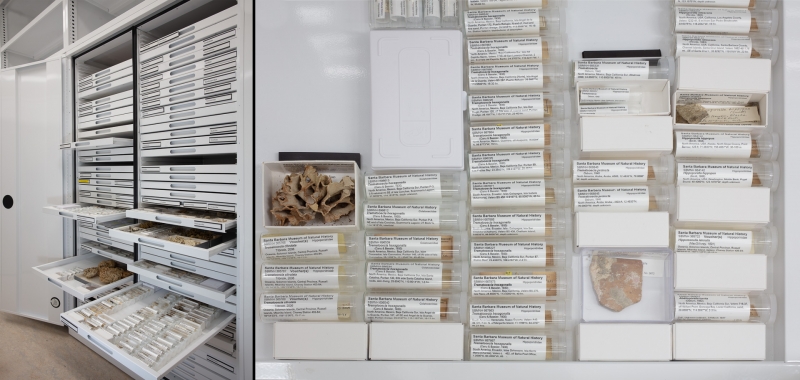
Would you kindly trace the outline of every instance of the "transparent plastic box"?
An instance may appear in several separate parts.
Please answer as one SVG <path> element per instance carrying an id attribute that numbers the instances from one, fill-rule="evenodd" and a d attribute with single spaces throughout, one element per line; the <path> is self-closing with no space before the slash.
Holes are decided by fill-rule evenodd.
<path id="1" fill-rule="evenodd" d="M 561 330 L 566 326 L 566 302 L 558 300 L 522 299 L 510 298 L 470 298 L 469 303 L 469 329 L 502 329 Z"/>
<path id="2" fill-rule="evenodd" d="M 460 261 L 462 257 L 461 231 L 424 231 L 404 230 L 387 232 L 381 231 L 367 231 L 365 238 L 365 259 L 370 260 L 387 260 L 391 261 L 406 260 L 412 260 L 421 261 L 426 260 L 449 261 Z"/>
<path id="3" fill-rule="evenodd" d="M 403 292 L 370 292 L 364 296 L 364 305 L 365 321 L 370 322 L 418 322 L 422 323 L 439 322 L 460 322 L 460 293 L 425 293 Z"/>
<path id="4" fill-rule="evenodd" d="M 359 322 L 363 320 L 363 293 L 357 292 L 266 292 L 261 294 L 259 298 L 258 311 L 262 322 L 323 322 L 327 321 L 352 322 Z"/>
<path id="5" fill-rule="evenodd" d="M 472 268 L 513 267 L 556 267 L 563 268 L 566 264 L 566 242 L 562 239 L 549 239 L 543 240 L 517 239 L 519 240 L 487 241 L 477 240 L 470 242 L 470 264 Z"/>
<path id="6" fill-rule="evenodd" d="M 563 148 L 568 140 L 569 130 L 563 121 L 550 120 L 546 121 L 529 120 L 525 121 L 501 123 L 472 123 L 469 128 L 469 141 L 471 151 L 526 149 Z"/>

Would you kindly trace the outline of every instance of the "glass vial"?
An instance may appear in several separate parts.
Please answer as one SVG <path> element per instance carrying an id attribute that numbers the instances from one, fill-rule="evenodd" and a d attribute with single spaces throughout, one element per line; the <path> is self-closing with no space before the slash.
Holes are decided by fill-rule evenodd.
<path id="1" fill-rule="evenodd" d="M 681 162 L 677 164 L 677 186 L 685 185 L 711 187 L 766 187 L 773 191 L 777 190 L 780 177 L 780 165 L 774 161 L 764 162 L 741 163 L 729 162 Z"/>
<path id="2" fill-rule="evenodd" d="M 364 180 L 364 187 L 367 199 L 374 200 L 390 200 L 394 199 L 411 200 L 438 201 L 444 199 L 453 199 L 457 200 L 461 198 L 461 179 L 460 172 L 448 173 L 415 173 L 411 174 L 401 173 L 365 173 Z"/>
<path id="3" fill-rule="evenodd" d="M 779 139 L 778 134 L 764 131 L 760 133 L 744 132 L 717 132 L 695 131 L 675 131 L 675 157 L 679 159 L 722 159 L 755 160 L 773 161 L 777 159 L 779 148 Z"/>
<path id="4" fill-rule="evenodd" d="M 472 268 L 487 267 L 532 267 L 536 268 L 549 267 L 564 267 L 566 259 L 565 242 L 560 239 L 547 239 L 539 241 L 526 240 L 512 241 L 491 241 L 473 240 L 470 244 L 470 255 Z"/>
<path id="5" fill-rule="evenodd" d="M 480 330 L 472 330 L 468 333 L 469 355 L 469 360 L 532 361 L 559 361 L 566 360 L 566 346 L 562 333 L 550 331 L 538 333 L 534 333 L 529 330 L 506 330 L 482 329 Z"/>
<path id="6" fill-rule="evenodd" d="M 605 184 L 637 184 L 658 183 L 667 184 L 671 183 L 675 177 L 675 161 L 671 154 L 656 158 L 638 159 L 614 159 L 592 160 L 573 160 L 572 173 L 573 184 L 578 185 Z"/>
<path id="7" fill-rule="evenodd" d="M 262 235 L 260 240 L 261 256 L 264 261 L 295 260 L 359 260 L 359 239 L 355 234 L 333 233 L 323 234 L 289 235 Z"/>
<path id="8" fill-rule="evenodd" d="M 549 118 L 564 119 L 564 98 L 563 93 L 531 92 L 529 93 L 499 94 L 473 94 L 468 97 L 469 117 L 472 122 L 520 120 L 532 120 Z"/>
<path id="9" fill-rule="evenodd" d="M 362 285 L 359 281 L 359 275 L 363 270 L 363 265 L 355 263 L 351 264 L 322 263 L 318 264 L 278 264 L 264 263 L 261 269 L 261 282 L 263 290 L 345 290 L 349 291 L 360 289 Z"/>
<path id="10" fill-rule="evenodd" d="M 657 79 L 667 79 L 672 81 L 674 77 L 674 60 L 671 56 L 661 58 L 637 58 L 615 59 L 597 59 L 577 60 L 570 66 L 572 69 L 573 87 L 578 81 L 587 80 L 634 80 Z"/>
<path id="11" fill-rule="evenodd" d="M 471 298 L 469 302 L 469 329 L 483 329 L 487 328 L 498 329 L 532 329 L 541 330 L 546 329 L 557 330 L 564 329 L 566 322 L 566 313 L 565 302 L 556 300 L 534 300 L 507 298 L 492 299 L 482 298 Z"/>
<path id="12" fill-rule="evenodd" d="M 470 150 L 475 151 L 500 150 L 554 148 L 563 148 L 565 144 L 567 131 L 562 121 L 528 121 L 530 122 L 488 123 L 473 123 L 469 128 L 469 136 Z"/>
<path id="13" fill-rule="evenodd" d="M 519 91 L 550 90 L 567 88 L 567 77 L 563 66 L 556 64 L 534 63 L 508 63 L 504 64 L 480 64 L 470 65 L 468 69 L 469 92 Z"/>
<path id="14" fill-rule="evenodd" d="M 566 280 L 564 271 L 545 268 L 540 269 L 534 268 L 527 269 L 508 267 L 510 268 L 474 268 L 471 273 L 471 287 L 470 292 L 472 297 L 503 297 L 526 298 L 536 298 L 561 297 L 566 295 Z"/>
<path id="15" fill-rule="evenodd" d="M 635 212 L 664 211 L 669 212 L 673 210 L 675 197 L 675 188 L 671 186 L 641 185 L 629 185 L 625 186 L 573 186 L 573 212 Z"/>
<path id="16" fill-rule="evenodd" d="M 522 207 L 529 208 L 533 207 L 542 208 L 547 206 L 556 207 L 564 207 L 566 203 L 566 186 L 564 180 L 527 179 L 518 179 L 514 180 L 476 180 L 470 182 L 470 207 L 494 207 L 501 208 L 510 207 L 517 208 Z"/>
<path id="17" fill-rule="evenodd" d="M 671 239 L 671 247 L 675 253 L 706 253 L 713 254 L 718 253 L 761 254 L 774 257 L 778 247 L 778 233 L 776 227 L 771 225 L 762 228 L 741 230 L 719 229 L 696 229 L 680 228 L 672 230 Z"/>
<path id="18" fill-rule="evenodd" d="M 675 294 L 675 322 L 689 321 L 696 322 L 755 322 L 769 324 L 773 323 L 777 316 L 777 301 L 773 294 L 760 292 L 742 293 L 692 293 L 680 292 Z"/>
<path id="19" fill-rule="evenodd" d="M 464 13 L 464 21 L 465 33 L 467 37 L 506 36 L 531 35 L 562 34 L 562 23 L 563 15 L 559 9 L 525 8 L 516 8 L 512 9 L 488 9 L 470 10 Z"/>
<path id="20" fill-rule="evenodd" d="M 777 9 L 752 10 L 741 8 L 718 8 L 710 7 L 706 8 L 694 7 L 675 7 L 672 13 L 672 27 L 674 33 L 699 33 L 745 35 L 765 37 L 775 35 L 777 31 L 779 22 L 779 17 Z"/>
<path id="21" fill-rule="evenodd" d="M 476 38 L 466 39 L 468 64 L 489 64 L 535 62 L 554 63 L 563 62 L 566 58 L 566 48 L 561 36 L 529 36 L 525 37 L 510 37 Z"/>
<path id="22" fill-rule="evenodd" d="M 259 308 L 260 317 L 263 322 L 314 321 L 327 321 L 358 322 L 362 320 L 363 313 L 361 309 L 363 293 L 349 292 L 302 293 L 298 292 L 272 292 L 268 293 L 262 293 L 260 297 Z"/>
<path id="23" fill-rule="evenodd" d="M 384 201 L 369 201 L 364 204 L 363 221 L 366 229 L 385 230 L 413 229 L 428 230 L 453 230 L 459 228 L 459 204 L 455 202 L 427 203 L 417 203 L 413 204 L 407 203 L 391 203 Z"/>
<path id="24" fill-rule="evenodd" d="M 672 54 L 677 57 L 686 56 L 730 58 L 759 58 L 770 59 L 773 65 L 777 62 L 779 50 L 779 39 L 775 37 L 763 37 L 744 35 L 721 35 L 680 33 L 675 35 L 672 47 Z"/>
<path id="25" fill-rule="evenodd" d="M 364 298 L 364 312 L 365 322 L 419 322 L 425 323 L 440 322 L 460 322 L 460 293 L 409 293 L 405 292 L 399 293 L 369 292 Z"/>
<path id="26" fill-rule="evenodd" d="M 412 290 L 417 291 L 421 290 L 430 291 L 452 290 L 456 291 L 461 288 L 461 264 L 438 262 L 393 262 L 377 261 L 367 263 L 366 280 L 367 290 Z"/>
<path id="27" fill-rule="evenodd" d="M 509 151 L 479 151 L 468 154 L 469 175 L 471 179 L 517 179 L 528 178 L 532 179 L 555 178 L 561 177 L 564 171 L 564 151 L 557 149 L 543 149 L 539 150 Z"/>
<path id="28" fill-rule="evenodd" d="M 498 209 L 473 211 L 470 215 L 469 230 L 473 238 L 523 237 L 564 237 L 567 225 L 567 218 L 563 210 L 549 209 L 544 211 L 519 209 L 514 211 Z"/>
<path id="29" fill-rule="evenodd" d="M 393 261 L 414 260 L 459 261 L 461 257 L 461 240 L 459 231 L 439 231 L 435 232 L 425 231 L 399 231 L 391 233 L 379 231 L 367 231 L 365 238 L 366 260 L 389 260 Z"/>

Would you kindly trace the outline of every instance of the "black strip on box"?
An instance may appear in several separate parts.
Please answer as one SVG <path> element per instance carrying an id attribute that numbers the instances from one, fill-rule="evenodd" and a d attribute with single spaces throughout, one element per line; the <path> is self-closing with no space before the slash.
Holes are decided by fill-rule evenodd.
<path id="1" fill-rule="evenodd" d="M 343 153 L 321 152 L 279 152 L 279 161 L 314 161 L 318 160 L 337 161 L 355 161 L 360 169 L 361 166 L 361 157 L 360 153 Z"/>
<path id="2" fill-rule="evenodd" d="M 661 49 L 647 49 L 645 50 L 614 50 L 592 51 L 586 51 L 582 52 L 582 58 L 586 59 L 609 58 L 658 58 L 662 57 Z"/>

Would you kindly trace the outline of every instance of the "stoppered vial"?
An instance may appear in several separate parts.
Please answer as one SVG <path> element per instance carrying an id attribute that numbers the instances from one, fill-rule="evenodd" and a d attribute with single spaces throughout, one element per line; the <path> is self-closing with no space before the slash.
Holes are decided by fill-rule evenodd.
<path id="1" fill-rule="evenodd" d="M 535 8 L 552 9 L 564 7 L 568 4 L 566 0 L 468 0 L 466 1 L 468 9 L 497 9 L 520 8 Z"/>
<path id="2" fill-rule="evenodd" d="M 475 240 L 470 243 L 470 255 L 472 268 L 485 267 L 564 267 L 566 254 L 564 241 L 560 239 L 506 241 L 485 241 Z"/>
<path id="3" fill-rule="evenodd" d="M 776 161 L 763 162 L 740 163 L 732 162 L 681 162 L 677 164 L 677 186 L 685 185 L 709 187 L 766 187 L 773 191 L 777 190 L 780 177 L 780 166 Z"/>
<path id="4" fill-rule="evenodd" d="M 529 92 L 527 93 L 499 94 L 471 94 L 468 98 L 469 113 L 470 121 L 476 122 L 543 119 L 547 118 L 564 119 L 564 97 L 562 93 L 539 92 Z"/>
<path id="5" fill-rule="evenodd" d="M 359 239 L 356 234 L 332 233 L 324 233 L 322 234 L 284 235 L 275 235 L 265 234 L 260 238 L 261 256 L 264 261 L 297 260 L 358 260 L 360 250 Z"/>
<path id="6" fill-rule="evenodd" d="M 361 301 L 364 293 L 356 292 L 271 292 L 260 294 L 259 311 L 260 317 L 263 322 L 286 322 L 309 321 L 319 322 L 326 321 L 358 322 L 363 320 L 363 313 Z"/>
<path id="7" fill-rule="evenodd" d="M 674 321 L 713 322 L 755 322 L 767 324 L 773 323 L 777 316 L 777 301 L 774 295 L 762 292 L 740 293 L 689 293 L 681 292 L 675 294 L 675 308 Z"/>
<path id="8" fill-rule="evenodd" d="M 469 229 L 472 238 L 526 237 L 563 237 L 567 227 L 567 218 L 563 210 L 557 209 L 547 209 L 543 211 L 519 209 L 512 211 L 500 209 L 476 210 L 470 214 Z"/>
<path id="9" fill-rule="evenodd" d="M 634 58 L 602 59 L 588 59 L 575 61 L 571 66 L 572 70 L 573 86 L 579 81 L 586 80 L 635 80 L 658 79 L 665 79 L 673 81 L 674 75 L 674 59 L 671 57 L 663 57 L 661 58 Z"/>
<path id="10" fill-rule="evenodd" d="M 363 221 L 366 229 L 385 230 L 410 229 L 431 230 L 447 229 L 452 230 L 459 228 L 459 204 L 455 202 L 423 203 L 392 203 L 388 201 L 369 201 L 364 204 Z"/>
<path id="11" fill-rule="evenodd" d="M 468 75 L 469 91 L 474 92 L 515 91 L 549 90 L 566 88 L 567 82 L 567 77 L 563 66 L 556 64 L 534 63 L 505 63 L 503 64 L 478 64 L 470 65 L 468 69 Z"/>
<path id="12" fill-rule="evenodd" d="M 670 212 L 673 208 L 675 203 L 675 188 L 671 186 L 645 185 L 619 185 L 615 186 L 574 186 L 573 191 L 573 212 L 637 212 L 660 211 Z"/>
<path id="13" fill-rule="evenodd" d="M 558 270 L 551 270 L 546 268 L 540 269 L 533 268 L 532 269 L 511 268 L 476 268 L 471 271 L 471 297 L 502 297 L 525 298 L 535 298 L 558 297 L 566 295 L 566 283 L 565 272 Z"/>
<path id="14" fill-rule="evenodd" d="M 350 291 L 360 289 L 359 275 L 362 271 L 363 265 L 356 263 L 341 264 L 337 263 L 303 264 L 278 264 L 264 263 L 261 269 L 261 276 L 262 290 L 307 290 L 311 291 L 328 290 L 345 290 Z"/>
<path id="15" fill-rule="evenodd" d="M 490 329 L 478 329 L 469 331 L 469 350 L 470 360 L 531 361 L 559 361 L 566 360 L 566 344 L 562 333 L 551 331 L 536 333 L 526 330 L 504 329 L 500 330 Z"/>
<path id="16" fill-rule="evenodd" d="M 566 50 L 561 36 L 529 36 L 525 37 L 510 37 L 476 38 L 467 39 L 467 55 L 469 64 L 486 64 L 509 63 L 539 62 L 550 63 L 563 62 L 566 58 Z"/>
<path id="17" fill-rule="evenodd" d="M 770 59 L 773 65 L 777 62 L 779 51 L 779 39 L 775 37 L 764 37 L 745 35 L 723 35 L 701 34 L 680 33 L 675 35 L 672 46 L 672 54 L 677 57 L 685 56 L 731 58 L 759 58 Z"/>
<path id="18" fill-rule="evenodd" d="M 468 154 L 469 173 L 471 179 L 508 179 L 527 178 L 536 179 L 561 177 L 564 169 L 564 151 L 557 149 L 541 149 L 539 150 L 509 151 L 480 151 Z"/>
<path id="19" fill-rule="evenodd" d="M 474 123 L 470 125 L 469 131 L 470 149 L 474 151 L 499 150 L 552 148 L 562 148 L 565 144 L 567 131 L 562 121 L 549 121 L 528 121 L 497 123 Z"/>
<path id="20" fill-rule="evenodd" d="M 368 231 L 365 237 L 366 260 L 421 260 L 456 261 L 461 259 L 461 250 L 460 231 L 399 231 L 390 233 L 378 231 Z"/>
<path id="21" fill-rule="evenodd" d="M 474 180 L 470 182 L 470 207 L 495 207 L 499 208 L 512 207 L 516 208 L 523 207 L 528 208 L 532 207 L 543 208 L 548 206 L 557 207 L 565 207 L 567 195 L 564 180 L 554 179 L 511 179 L 507 180 Z"/>
<path id="22" fill-rule="evenodd" d="M 558 9 L 526 8 L 514 8 L 512 9 L 479 9 L 469 10 L 464 13 L 464 24 L 466 37 L 507 36 L 530 35 L 563 34 L 563 12 Z"/>
<path id="23" fill-rule="evenodd" d="M 458 291 L 461 287 L 461 265 L 443 262 L 397 262 L 375 261 L 367 263 L 366 280 L 366 287 L 370 290 L 411 290 L 415 291 L 428 290 L 432 291 L 451 290 Z"/>
<path id="24" fill-rule="evenodd" d="M 364 320 L 370 322 L 460 322 L 460 294 L 453 292 L 440 293 L 380 292 L 370 292 L 364 296 Z"/>
<path id="25" fill-rule="evenodd" d="M 761 9 L 771 9 L 776 8 L 777 0 L 674 0 L 674 6 L 691 6 L 714 7 L 738 8 Z"/>
<path id="26" fill-rule="evenodd" d="M 745 35 L 760 36 L 774 36 L 777 32 L 779 21 L 778 11 L 774 9 L 758 9 L 752 10 L 744 8 L 687 7 L 675 7 L 672 13 L 672 28 L 674 33 L 699 33 Z"/>
<path id="27" fill-rule="evenodd" d="M 478 298 L 470 298 L 469 303 L 469 329 L 483 329 L 487 328 L 508 330 L 509 329 L 535 329 L 540 330 L 547 329 L 558 330 L 564 328 L 566 320 L 566 311 L 565 302 L 558 300 L 546 300 L 503 298 L 496 299 Z"/>
<path id="28" fill-rule="evenodd" d="M 364 177 L 364 187 L 367 199 L 376 200 L 416 200 L 435 201 L 445 199 L 461 199 L 461 178 L 459 172 L 448 173 L 430 172 L 428 173 L 367 173 Z"/>
<path id="29" fill-rule="evenodd" d="M 778 243 L 778 233 L 775 226 L 770 225 L 761 228 L 740 230 L 720 229 L 672 229 L 671 240 L 671 247 L 675 253 L 720 253 L 729 254 L 733 253 L 748 254 L 761 254 L 773 257 L 777 251 Z"/>
<path id="30" fill-rule="evenodd" d="M 579 185 L 602 184 L 636 184 L 659 183 L 667 184 L 671 183 L 675 177 L 675 161 L 671 154 L 655 158 L 635 159 L 613 159 L 591 160 L 573 160 L 572 172 L 573 184 Z"/>
<path id="31" fill-rule="evenodd" d="M 779 138 L 778 134 L 765 131 L 760 133 L 744 132 L 719 132 L 697 131 L 675 131 L 675 157 L 681 159 L 725 159 L 758 160 L 772 161 L 777 159 L 779 148 Z"/>

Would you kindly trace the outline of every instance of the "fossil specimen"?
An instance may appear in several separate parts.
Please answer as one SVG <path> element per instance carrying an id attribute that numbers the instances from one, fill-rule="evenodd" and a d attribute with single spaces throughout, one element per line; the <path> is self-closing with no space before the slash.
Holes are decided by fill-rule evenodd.
<path id="1" fill-rule="evenodd" d="M 285 177 L 282 186 L 273 197 L 271 212 L 276 219 L 276 224 L 282 226 L 288 225 L 297 226 L 304 225 L 315 218 L 317 214 L 321 215 L 325 223 L 332 223 L 349 214 L 355 209 L 355 183 L 350 176 L 343 177 L 339 182 L 335 182 L 327 175 L 319 174 L 314 166 L 306 165 L 302 173 L 293 173 Z"/>
<path id="2" fill-rule="evenodd" d="M 643 264 L 641 260 L 613 258 L 595 255 L 591 258 L 590 271 L 592 283 L 600 304 L 614 311 L 618 312 L 631 305 L 638 303 L 642 297 L 642 284 Z"/>
<path id="3" fill-rule="evenodd" d="M 97 267 L 93 267 L 91 268 L 87 268 L 83 271 L 82 276 L 86 278 L 92 278 L 97 276 L 99 271 Z"/>

